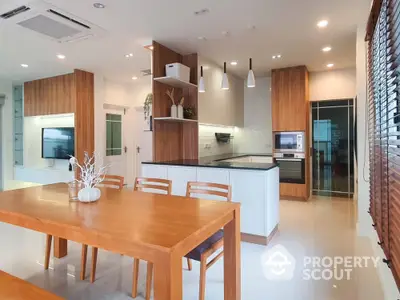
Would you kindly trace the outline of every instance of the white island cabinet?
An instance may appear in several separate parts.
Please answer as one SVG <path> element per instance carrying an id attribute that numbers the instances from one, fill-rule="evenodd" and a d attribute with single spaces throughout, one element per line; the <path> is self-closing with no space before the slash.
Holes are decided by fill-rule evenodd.
<path id="1" fill-rule="evenodd" d="M 265 244 L 268 238 L 273 234 L 279 223 L 279 168 L 275 167 L 265 170 L 259 169 L 251 170 L 236 168 L 219 168 L 190 166 L 162 165 L 147 163 L 142 165 L 142 173 L 144 177 L 162 178 L 172 180 L 172 193 L 175 195 L 185 196 L 186 192 L 186 186 L 188 181 L 212 182 L 213 183 L 228 184 L 232 187 L 232 201 L 241 203 L 241 230 L 243 240 L 253 242 Z M 210 199 L 206 195 L 203 199 Z"/>

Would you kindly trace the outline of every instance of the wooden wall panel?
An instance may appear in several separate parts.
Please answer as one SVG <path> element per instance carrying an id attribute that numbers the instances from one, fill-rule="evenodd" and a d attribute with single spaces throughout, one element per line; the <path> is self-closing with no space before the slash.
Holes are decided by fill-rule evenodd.
<path id="1" fill-rule="evenodd" d="M 182 145 L 183 149 L 182 158 L 185 159 L 198 159 L 198 142 L 199 132 L 198 123 L 185 123 L 182 129 Z M 188 106 L 192 106 L 197 115 L 192 118 L 198 120 L 198 89 L 195 87 L 192 87 L 183 89 L 183 95 L 185 99 L 184 107 Z M 190 79 L 190 83 L 198 84 L 198 54 L 190 54 L 183 57 L 182 63 L 186 65 L 191 68 Z"/>
<path id="2" fill-rule="evenodd" d="M 72 74 L 63 75 L 49 78 L 47 78 L 24 83 L 24 116 L 34 116 L 69 113 L 73 113 L 75 109 L 75 103 L 72 94 L 72 87 L 74 80 L 74 75 Z"/>
<path id="3" fill-rule="evenodd" d="M 72 99 L 76 100 L 75 101 L 75 156 L 81 163 L 83 160 L 85 150 L 91 155 L 94 151 L 94 88 L 94 74 L 80 70 L 75 70 L 73 74 L 75 80 L 72 91 L 73 93 Z"/>
<path id="4" fill-rule="evenodd" d="M 305 154 L 305 184 L 296 184 L 280 183 L 280 194 L 283 199 L 288 199 L 292 198 L 306 200 L 310 197 L 310 161 L 311 163 L 309 146 L 310 136 L 310 112 L 309 91 L 308 72 L 306 66 L 300 66 L 288 68 L 272 70 L 272 127 L 273 131 L 301 131 L 305 132 L 306 145 Z"/>
<path id="5" fill-rule="evenodd" d="M 291 199 L 298 200 L 307 200 L 309 196 L 309 192 L 307 192 L 307 185 L 303 184 L 302 184 L 281 183 L 280 184 L 280 195 L 281 199 L 286 200 L 293 200 Z"/>
<path id="6" fill-rule="evenodd" d="M 306 115 L 308 100 L 306 100 L 306 78 L 307 70 L 305 66 L 280 69 L 272 70 L 272 127 L 273 131 L 306 131 Z"/>
<path id="7" fill-rule="evenodd" d="M 166 161 L 182 159 L 198 159 L 198 124 L 182 122 L 171 122 L 155 120 L 153 124 L 153 161 Z M 165 76 L 165 65 L 171 63 L 179 62 L 186 65 L 191 68 L 190 81 L 197 85 L 197 54 L 183 56 L 164 46 L 156 42 L 153 42 L 153 77 L 161 77 Z M 167 90 L 171 90 L 171 87 L 153 80 L 153 118 L 170 116 L 170 108 L 172 104 L 166 93 Z M 185 98 L 184 106 L 191 105 L 197 113 L 198 103 L 198 97 L 197 88 L 192 87 L 180 89 L 175 87 L 174 92 L 175 98 L 177 102 L 183 95 Z"/>

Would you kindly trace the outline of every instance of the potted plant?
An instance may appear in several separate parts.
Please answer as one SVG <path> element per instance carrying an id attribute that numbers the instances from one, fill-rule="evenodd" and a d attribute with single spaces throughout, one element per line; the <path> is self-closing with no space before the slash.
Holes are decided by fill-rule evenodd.
<path id="1" fill-rule="evenodd" d="M 144 104 L 144 119 L 146 120 L 150 117 L 152 112 L 152 107 L 153 95 L 154 94 L 151 93 L 147 94 Z"/>

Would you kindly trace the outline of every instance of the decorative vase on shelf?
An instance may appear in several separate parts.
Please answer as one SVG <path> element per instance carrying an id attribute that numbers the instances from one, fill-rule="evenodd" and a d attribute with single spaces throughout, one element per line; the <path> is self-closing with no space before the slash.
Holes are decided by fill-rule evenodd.
<path id="1" fill-rule="evenodd" d="M 184 118 L 183 113 L 183 106 L 179 104 L 177 107 L 177 116 L 179 119 L 183 119 Z"/>
<path id="2" fill-rule="evenodd" d="M 97 188 L 91 187 L 87 187 L 82 189 L 78 192 L 78 197 L 79 201 L 84 202 L 94 202 L 98 200 L 101 196 L 101 191 Z"/>
<path id="3" fill-rule="evenodd" d="M 177 118 L 177 107 L 174 103 L 171 107 L 171 117 L 173 118 Z"/>

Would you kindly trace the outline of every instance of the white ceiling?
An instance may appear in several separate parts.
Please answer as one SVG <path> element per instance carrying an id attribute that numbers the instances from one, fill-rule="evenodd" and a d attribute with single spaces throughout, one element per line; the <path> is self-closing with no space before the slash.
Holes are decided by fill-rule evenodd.
<path id="1" fill-rule="evenodd" d="M 239 64 L 235 67 L 228 66 L 228 70 L 243 78 L 247 70 L 249 57 L 253 57 L 253 67 L 256 75 L 267 75 L 271 69 L 304 64 L 312 71 L 326 70 L 327 62 L 333 62 L 336 68 L 355 67 L 355 48 L 357 20 L 368 11 L 370 0 L 180 0 L 48 0 L 47 2 L 62 10 L 94 24 L 106 30 L 106 34 L 102 37 L 70 43 L 59 44 L 15 24 L 10 20 L 0 20 L 0 77 L 23 81 L 70 72 L 75 68 L 81 68 L 89 71 L 102 73 L 111 80 L 132 82 L 131 77 L 140 75 L 139 71 L 150 67 L 150 52 L 142 47 L 153 39 L 183 53 L 197 52 L 201 55 L 221 65 L 226 61 L 237 60 Z M 0 14 L 16 7 L 29 4 L 28 0 L 0 0 Z M 329 26 L 322 30 L 316 27 L 317 21 L 323 18 L 329 20 Z M 208 8 L 209 14 L 194 17 L 194 11 Z M 95 9 L 92 4 L 97 1 L 106 5 L 105 9 Z M 321 47 L 331 45 L 333 49 L 330 53 L 321 53 Z M 271 60 L 273 54 L 282 54 L 282 60 Z M 62 61 L 56 58 L 57 53 L 65 54 L 67 58 Z M 127 59 L 123 56 L 127 53 L 134 53 L 133 58 Z M 30 68 L 21 68 L 20 63 L 27 63 Z M 229 35 L 223 36 L 222 31 L 227 31 Z M 198 40 L 203 36 L 207 40 Z"/>

